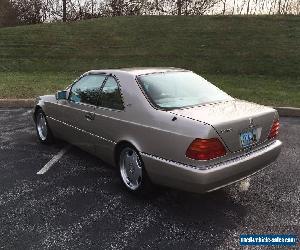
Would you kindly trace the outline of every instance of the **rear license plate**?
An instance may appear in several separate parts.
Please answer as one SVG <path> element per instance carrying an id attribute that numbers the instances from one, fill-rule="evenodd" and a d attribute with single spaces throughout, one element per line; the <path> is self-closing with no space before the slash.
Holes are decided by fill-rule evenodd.
<path id="1" fill-rule="evenodd" d="M 244 147 L 248 147 L 257 142 L 257 130 L 255 129 L 251 129 L 253 130 L 250 130 L 243 132 L 240 134 L 240 138 L 241 146 Z"/>

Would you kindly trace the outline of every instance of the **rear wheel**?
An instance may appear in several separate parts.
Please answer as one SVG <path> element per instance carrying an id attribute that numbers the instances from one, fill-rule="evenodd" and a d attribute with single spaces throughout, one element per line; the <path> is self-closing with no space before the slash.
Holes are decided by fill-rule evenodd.
<path id="1" fill-rule="evenodd" d="M 45 114 L 44 113 L 42 110 L 43 109 L 38 109 L 36 112 L 35 118 L 37 135 L 39 139 L 42 143 L 49 144 L 53 142 L 53 137 L 48 125 Z"/>
<path id="2" fill-rule="evenodd" d="M 119 159 L 119 164 L 121 179 L 123 183 L 128 190 L 133 193 L 140 194 L 146 194 L 150 193 L 153 189 L 153 185 L 150 180 L 146 172 L 142 161 L 136 149 L 129 145 L 127 145 L 120 150 Z"/>

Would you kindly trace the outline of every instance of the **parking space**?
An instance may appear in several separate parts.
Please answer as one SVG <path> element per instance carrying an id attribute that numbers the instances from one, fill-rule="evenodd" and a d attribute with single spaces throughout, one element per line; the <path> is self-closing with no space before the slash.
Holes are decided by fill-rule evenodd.
<path id="1" fill-rule="evenodd" d="M 0 109 L 0 246 L 5 249 L 50 248 L 79 249 L 83 248 L 108 249 L 141 248 L 220 249 L 239 248 L 239 235 L 243 233 L 263 233 L 300 234 L 300 118 L 281 118 L 282 129 L 280 137 L 284 144 L 282 152 L 277 162 L 269 168 L 252 178 L 248 191 L 243 191 L 237 184 L 212 193 L 201 195 L 166 189 L 162 189 L 149 197 L 136 197 L 129 194 L 124 190 L 118 178 L 117 170 L 92 156 L 75 147 L 70 147 L 62 141 L 50 146 L 42 145 L 36 138 L 31 111 L 27 109 Z M 43 175 L 36 174 L 64 148 L 69 148 Z"/>

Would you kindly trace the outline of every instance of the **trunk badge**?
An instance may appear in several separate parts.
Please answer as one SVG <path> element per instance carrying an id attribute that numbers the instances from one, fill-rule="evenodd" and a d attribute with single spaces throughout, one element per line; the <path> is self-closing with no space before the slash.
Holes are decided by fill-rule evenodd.
<path id="1" fill-rule="evenodd" d="M 232 128 L 228 128 L 223 130 L 219 131 L 222 133 L 224 133 L 231 132 L 232 130 Z"/>

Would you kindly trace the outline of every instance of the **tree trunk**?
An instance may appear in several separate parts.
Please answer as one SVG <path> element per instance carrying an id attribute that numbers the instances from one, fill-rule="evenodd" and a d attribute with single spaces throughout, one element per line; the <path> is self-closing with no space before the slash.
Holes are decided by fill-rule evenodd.
<path id="1" fill-rule="evenodd" d="M 248 0 L 247 7 L 247 9 L 246 14 L 249 15 L 250 8 L 250 4 L 251 0 Z"/>
<path id="2" fill-rule="evenodd" d="M 182 13 L 182 0 L 177 0 L 177 15 L 181 15 Z"/>
<path id="3" fill-rule="evenodd" d="M 93 18 L 94 16 L 94 0 L 91 0 L 91 5 L 92 11 L 91 9 L 92 13 Z"/>
<path id="4" fill-rule="evenodd" d="M 67 15 L 66 4 L 66 0 L 62 0 L 63 2 L 63 22 L 66 22 L 67 20 Z"/>
<path id="5" fill-rule="evenodd" d="M 223 0 L 223 6 L 222 15 L 225 15 L 226 7 L 226 0 Z"/>
<path id="6" fill-rule="evenodd" d="M 281 12 L 281 0 L 279 0 L 278 5 L 278 13 L 280 16 Z"/>

